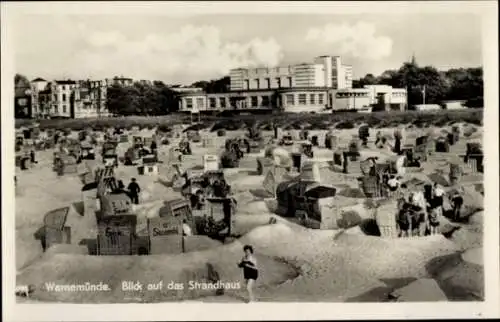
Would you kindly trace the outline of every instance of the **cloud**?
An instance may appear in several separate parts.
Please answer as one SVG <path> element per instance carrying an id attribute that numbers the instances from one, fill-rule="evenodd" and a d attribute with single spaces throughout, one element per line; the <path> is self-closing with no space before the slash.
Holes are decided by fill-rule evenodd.
<path id="1" fill-rule="evenodd" d="M 376 29 L 373 24 L 364 22 L 359 22 L 353 25 L 343 24 L 327 24 L 321 28 L 311 28 L 307 31 L 305 39 L 309 42 L 319 42 L 327 45 L 336 51 L 332 54 L 344 55 L 359 58 L 377 60 L 390 56 L 392 52 L 392 46 L 393 42 L 391 38 L 383 35 L 376 35 Z"/>
<path id="2" fill-rule="evenodd" d="M 159 32 L 147 35 L 138 39 L 132 39 L 117 31 L 89 31 L 85 37 L 86 43 L 85 48 L 77 54 L 78 65 L 85 66 L 87 74 L 105 77 L 120 75 L 144 79 L 161 79 L 167 82 L 187 82 L 224 76 L 229 74 L 230 69 L 247 66 L 266 66 L 273 67 L 280 63 L 283 57 L 282 47 L 272 38 L 267 39 L 255 38 L 245 42 L 225 42 L 222 38 L 219 28 L 211 26 L 198 26 L 186 25 L 177 32 L 163 34 Z"/>

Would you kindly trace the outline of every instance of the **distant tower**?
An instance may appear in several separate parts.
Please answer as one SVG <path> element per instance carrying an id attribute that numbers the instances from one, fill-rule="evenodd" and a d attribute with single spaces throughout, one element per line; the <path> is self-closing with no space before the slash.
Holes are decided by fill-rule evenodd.
<path id="1" fill-rule="evenodd" d="M 413 65 L 417 65 L 416 60 L 415 53 L 413 52 L 411 59 L 411 64 Z"/>

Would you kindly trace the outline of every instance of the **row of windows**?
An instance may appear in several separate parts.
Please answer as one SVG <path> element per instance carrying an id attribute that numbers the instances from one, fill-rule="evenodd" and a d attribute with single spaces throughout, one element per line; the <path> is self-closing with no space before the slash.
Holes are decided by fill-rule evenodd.
<path id="1" fill-rule="evenodd" d="M 309 104 L 312 105 L 317 105 L 315 104 L 321 105 L 325 104 L 324 101 L 324 95 L 323 93 L 315 94 L 311 94 L 307 95 L 306 93 L 300 93 L 302 94 L 298 94 L 298 105 L 307 105 L 308 103 L 307 99 L 309 95 Z M 285 97 L 285 104 L 290 106 L 292 105 L 296 105 L 295 102 L 295 95 L 293 94 L 286 94 Z"/>
<path id="2" fill-rule="evenodd" d="M 270 78 L 266 78 L 264 81 L 263 87 L 261 87 L 260 79 L 256 79 L 252 81 L 252 83 L 254 88 L 263 89 L 270 89 L 271 87 L 271 82 Z M 244 89 L 250 89 L 250 80 L 246 79 L 245 81 L 244 79 Z M 288 88 L 293 86 L 293 81 L 292 77 L 287 77 Z M 278 88 L 282 86 L 282 79 L 280 78 L 275 78 L 276 83 Z"/>
<path id="3" fill-rule="evenodd" d="M 62 113 L 67 113 L 67 107 L 66 105 L 62 105 Z M 58 111 L 59 110 L 57 105 L 55 105 L 54 108 L 54 112 L 57 113 Z"/>
<path id="4" fill-rule="evenodd" d="M 261 101 L 259 105 L 259 96 L 250 96 L 250 107 L 266 106 L 270 106 L 271 102 L 271 96 L 261 96 Z M 221 97 L 217 98 L 215 97 L 208 97 L 208 108 L 213 109 L 217 108 L 217 99 L 219 102 L 219 108 L 226 108 L 228 104 L 227 103 L 227 97 Z M 191 98 L 186 98 L 186 108 L 191 109 L 194 107 L 193 104 L 195 101 Z M 204 102 L 203 98 L 196 98 L 196 107 L 204 107 Z M 236 106 L 236 99 L 230 99 L 230 105 L 234 107 Z"/>
<path id="5" fill-rule="evenodd" d="M 193 107 L 193 99 L 191 98 L 186 98 L 186 106 L 188 109 L 192 109 Z M 197 107 L 203 107 L 204 105 L 204 99 L 202 98 L 196 98 L 195 102 Z"/>
<path id="6" fill-rule="evenodd" d="M 278 67 L 271 69 L 260 69 L 264 71 L 265 71 L 266 74 L 273 72 L 278 73 L 281 71 L 286 72 L 291 72 L 293 71 L 293 67 L 291 66 L 287 67 Z M 242 71 L 242 74 L 245 76 L 257 74 L 259 74 L 259 68 L 255 68 L 257 69 L 249 69 Z"/>
<path id="7" fill-rule="evenodd" d="M 336 98 L 340 98 L 355 97 L 367 97 L 370 95 L 367 93 L 337 93 L 336 96 Z"/>
<path id="8" fill-rule="evenodd" d="M 99 98 L 99 94 L 98 96 L 97 94 L 92 92 L 89 96 L 91 100 Z M 63 93 L 62 96 L 62 100 L 63 102 L 67 102 L 69 100 L 69 96 Z M 57 96 L 55 93 L 52 98 L 53 101 L 57 101 Z M 102 98 L 100 99 L 105 99 L 105 95 L 104 93 L 100 96 Z"/>

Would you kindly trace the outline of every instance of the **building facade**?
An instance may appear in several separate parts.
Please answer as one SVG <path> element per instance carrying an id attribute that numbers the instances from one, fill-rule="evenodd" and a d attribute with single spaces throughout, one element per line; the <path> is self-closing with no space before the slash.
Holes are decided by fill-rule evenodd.
<path id="1" fill-rule="evenodd" d="M 352 67 L 348 65 L 342 64 L 341 56 L 319 56 L 314 59 L 312 63 L 308 63 L 270 68 L 241 68 L 230 70 L 230 87 L 231 91 L 259 90 L 269 90 L 285 88 L 304 87 L 310 87 L 314 88 L 321 87 L 326 87 L 336 89 L 352 88 Z"/>
<path id="2" fill-rule="evenodd" d="M 105 82 L 106 82 L 108 86 L 114 85 L 127 86 L 132 86 L 134 82 L 135 81 L 131 78 L 123 77 L 124 76 L 116 77 L 116 76 L 111 79 L 106 79 Z"/>
<path id="3" fill-rule="evenodd" d="M 248 91 L 224 93 L 218 93 L 208 94 L 203 92 L 179 93 L 179 110 L 185 112 L 203 112 L 231 110 L 239 110 L 272 109 L 276 104 L 276 97 L 274 91 L 267 91 L 258 90 L 254 91 Z"/>
<path id="4" fill-rule="evenodd" d="M 402 111 L 407 108 L 407 94 L 406 89 L 400 89 L 385 85 L 368 85 L 362 88 L 339 90 L 335 91 L 332 96 L 333 101 L 332 108 L 334 110 L 360 110 L 369 108 L 373 111 L 392 111 L 390 110 Z"/>
<path id="5" fill-rule="evenodd" d="M 406 90 L 389 87 L 371 87 L 365 88 L 335 89 L 324 87 L 298 87 L 269 90 L 258 90 L 234 91 L 226 93 L 208 94 L 203 92 L 179 93 L 179 111 L 186 112 L 212 112 L 228 110 L 239 110 L 274 109 L 289 112 L 314 112 L 319 113 L 352 110 L 402 110 L 406 110 Z"/>
<path id="6" fill-rule="evenodd" d="M 120 78 L 116 77 L 112 79 L 94 80 L 82 80 L 78 81 L 70 80 L 57 80 L 49 82 L 41 78 L 37 78 L 30 82 L 30 87 L 25 92 L 30 94 L 23 95 L 23 99 L 16 94 L 15 105 L 20 107 L 15 111 L 20 111 L 16 117 L 50 118 L 52 117 L 75 118 L 100 117 L 110 116 L 110 114 L 107 108 L 107 89 L 114 84 L 118 84 L 124 86 L 129 86 L 133 84 L 133 80 L 129 78 Z M 16 89 L 16 93 L 20 91 Z"/>
<path id="7" fill-rule="evenodd" d="M 44 102 L 46 99 L 46 97 L 48 82 L 41 78 L 36 78 L 30 82 L 31 88 L 31 110 L 32 116 L 40 116 L 47 112 L 44 110 L 51 107 L 45 106 L 47 105 L 42 105 L 41 97 L 42 95 Z"/>
<path id="8" fill-rule="evenodd" d="M 57 80 L 51 83 L 51 87 L 52 101 L 51 100 L 52 107 L 50 113 L 50 117 L 59 117 L 70 118 L 74 117 L 72 111 L 72 99 L 73 93 L 77 87 L 77 82 L 72 80 Z"/>

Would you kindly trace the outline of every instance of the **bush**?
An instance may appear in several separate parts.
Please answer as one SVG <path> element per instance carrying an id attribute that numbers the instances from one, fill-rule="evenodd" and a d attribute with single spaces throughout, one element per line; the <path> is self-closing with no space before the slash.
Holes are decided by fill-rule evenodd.
<path id="1" fill-rule="evenodd" d="M 465 109 L 463 110 L 443 110 L 423 112 L 418 111 L 358 113 L 313 114 L 305 113 L 278 113 L 270 115 L 254 115 L 222 116 L 203 116 L 203 126 L 207 127 L 213 122 L 211 131 L 215 132 L 222 128 L 228 131 L 238 130 L 244 125 L 250 125 L 258 122 L 260 130 L 272 130 L 272 124 L 288 128 L 298 128 L 303 127 L 317 129 L 326 129 L 336 122 L 340 122 L 337 128 L 355 128 L 354 123 L 363 122 L 373 128 L 390 127 L 399 124 L 412 124 L 419 128 L 427 125 L 446 122 L 467 123 L 481 126 L 483 118 L 483 109 Z M 40 130 L 70 128 L 75 131 L 80 131 L 89 126 L 99 131 L 107 127 L 119 127 L 129 130 L 134 126 L 142 128 L 149 126 L 153 127 L 157 125 L 165 129 L 176 124 L 188 124 L 190 120 L 189 116 L 178 114 L 172 114 L 167 116 L 157 117 L 138 117 L 140 116 L 79 119 L 62 119 L 40 120 Z M 32 125 L 34 120 L 17 119 L 15 123 L 16 128 Z"/>
<path id="2" fill-rule="evenodd" d="M 337 124 L 335 127 L 337 129 L 353 129 L 355 126 L 352 121 L 342 121 L 338 123 Z"/>
<path id="3" fill-rule="evenodd" d="M 219 137 L 223 137 L 227 134 L 226 133 L 225 129 L 219 129 L 217 132 L 217 136 Z"/>

